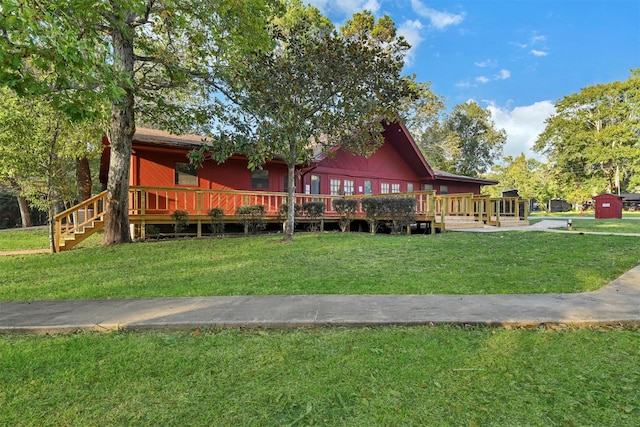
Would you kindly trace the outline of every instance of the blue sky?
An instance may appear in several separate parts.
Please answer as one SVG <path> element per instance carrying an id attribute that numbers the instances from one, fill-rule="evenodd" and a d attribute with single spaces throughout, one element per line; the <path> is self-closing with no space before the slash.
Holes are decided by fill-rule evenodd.
<path id="1" fill-rule="evenodd" d="M 447 99 L 449 107 L 472 99 L 490 110 L 497 127 L 504 128 L 509 136 L 503 155 L 518 156 L 522 151 L 529 157 L 541 157 L 529 150 L 544 127 L 544 120 L 554 112 L 553 104 L 565 95 L 576 93 L 584 87 L 628 78 L 630 68 L 640 68 L 640 1 L 636 0 L 447 0 L 309 0 L 337 25 L 341 25 L 355 12 L 368 9 L 377 17 L 387 14 L 394 20 L 399 31 L 413 46 L 406 60 L 405 74 L 416 73 L 418 81 L 430 81 L 434 91 Z"/>

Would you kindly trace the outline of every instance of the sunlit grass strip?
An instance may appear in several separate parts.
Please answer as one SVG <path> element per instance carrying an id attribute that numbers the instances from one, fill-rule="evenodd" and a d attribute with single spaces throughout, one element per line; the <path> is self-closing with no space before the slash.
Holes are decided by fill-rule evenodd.
<path id="1" fill-rule="evenodd" d="M 572 219 L 572 228 L 574 231 L 593 232 L 624 233 L 640 234 L 640 219 L 631 220 L 633 219 L 624 220 L 626 219 Z"/>
<path id="2" fill-rule="evenodd" d="M 450 233 L 431 235 L 398 236 L 336 233 L 298 235 L 292 244 L 282 244 L 280 236 L 169 241 L 154 243 L 144 243 L 74 250 L 55 255 L 47 254 L 0 258 L 0 300 L 127 298 L 182 296 L 321 294 L 482 294 L 574 292 L 595 290 L 640 263 L 639 240 L 633 237 L 603 236 L 512 231 L 503 233 Z"/>
<path id="3" fill-rule="evenodd" d="M 13 426 L 104 425 L 419 425 L 439 426 L 462 425 L 536 426 L 595 425 L 636 426 L 640 415 L 640 333 L 639 329 L 555 330 L 515 330 L 442 327 L 429 328 L 339 329 L 282 331 L 232 330 L 214 331 L 89 334 L 50 337 L 0 336 L 0 424 Z"/>

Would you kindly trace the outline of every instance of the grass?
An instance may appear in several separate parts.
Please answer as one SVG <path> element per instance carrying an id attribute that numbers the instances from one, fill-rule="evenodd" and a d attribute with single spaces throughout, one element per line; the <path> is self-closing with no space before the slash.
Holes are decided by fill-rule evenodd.
<path id="1" fill-rule="evenodd" d="M 44 228 L 35 228 L 26 230 L 18 229 L 0 230 L 0 252 L 7 251 L 39 249 L 50 249 L 49 240 L 48 229 Z M 77 245 L 78 248 L 86 248 L 100 246 L 102 237 L 102 233 L 96 233 Z"/>
<path id="2" fill-rule="evenodd" d="M 594 218 L 595 213 L 593 210 L 583 211 L 585 212 L 580 211 L 558 212 L 550 213 L 543 211 L 530 212 L 529 216 L 534 218 L 539 217 L 552 217 L 565 218 L 570 217 L 574 218 L 577 217 Z M 622 211 L 623 219 L 625 218 L 629 219 L 640 218 L 640 211 Z"/>
<path id="3" fill-rule="evenodd" d="M 640 220 L 610 219 L 572 219 L 573 231 L 591 232 L 628 233 L 640 234 Z"/>
<path id="4" fill-rule="evenodd" d="M 502 233 L 448 233 L 424 236 L 399 236 L 331 233 L 298 235 L 292 244 L 283 244 L 279 236 L 215 239 L 197 239 L 130 244 L 106 248 L 93 247 L 54 254 L 0 257 L 0 300 L 135 298 L 181 296 L 300 294 L 484 294 L 574 292 L 595 290 L 640 263 L 639 238 L 630 237 L 510 231 Z"/>
<path id="5" fill-rule="evenodd" d="M 0 231 L 0 251 L 26 250 L 29 249 L 49 249 L 48 230 L 40 228 L 38 229 L 27 230 L 13 229 Z"/>
<path id="6" fill-rule="evenodd" d="M 640 418 L 640 329 L 514 330 L 442 326 L 435 327 L 266 331 L 248 330 L 138 332 L 39 337 L 23 336 L 0 336 L 0 424 L 13 426 L 156 425 L 245 425 L 249 426 L 338 425 L 518 426 L 577 426 L 596 425 L 637 426 Z"/>

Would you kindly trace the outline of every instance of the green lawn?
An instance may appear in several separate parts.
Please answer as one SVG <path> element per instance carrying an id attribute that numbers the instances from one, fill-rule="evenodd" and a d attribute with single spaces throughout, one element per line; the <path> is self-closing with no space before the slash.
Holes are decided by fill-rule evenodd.
<path id="1" fill-rule="evenodd" d="M 595 213 L 592 209 L 588 211 L 581 212 L 579 211 L 559 212 L 549 213 L 542 211 L 530 212 L 529 216 L 534 218 L 537 217 L 556 217 L 560 218 L 573 217 L 577 217 L 594 218 Z M 626 218 L 628 219 L 633 218 L 640 218 L 640 211 L 636 211 L 632 212 L 628 211 L 622 211 L 623 219 Z"/>
<path id="2" fill-rule="evenodd" d="M 49 249 L 48 230 L 44 229 L 32 229 L 28 230 L 13 229 L 9 230 L 0 230 L 0 251 L 26 250 L 29 249 Z"/>
<path id="3" fill-rule="evenodd" d="M 622 219 L 573 219 L 572 222 L 573 230 L 587 232 L 601 232 L 624 233 L 629 233 L 640 234 L 640 220 Z"/>
<path id="4" fill-rule="evenodd" d="M 0 425 L 15 426 L 155 425 L 261 426 L 315 425 L 340 426 L 396 426 L 637 426 L 640 414 L 640 329 L 514 330 L 441 326 L 437 327 L 291 330 L 281 331 L 239 330 L 170 332 L 88 333 L 64 336 L 0 336 Z"/>
<path id="5" fill-rule="evenodd" d="M 448 233 L 433 235 L 398 236 L 330 233 L 297 235 L 293 243 L 283 244 L 280 236 L 246 237 L 218 239 L 197 239 L 130 244 L 106 248 L 94 247 L 53 254 L 0 257 L 0 300 L 166 297 L 178 296 L 301 294 L 476 294 L 574 292 L 597 289 L 638 264 L 640 239 L 632 237 L 581 235 L 512 231 L 503 233 Z"/>

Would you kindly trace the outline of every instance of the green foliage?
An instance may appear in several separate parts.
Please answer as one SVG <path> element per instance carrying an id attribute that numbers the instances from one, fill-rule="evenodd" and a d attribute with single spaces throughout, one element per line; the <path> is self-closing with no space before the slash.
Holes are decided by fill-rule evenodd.
<path id="1" fill-rule="evenodd" d="M 211 131 L 215 134 L 212 145 L 203 149 L 209 151 L 215 160 L 222 161 L 232 154 L 241 153 L 248 156 L 250 168 L 260 167 L 267 159 L 278 158 L 285 160 L 291 175 L 295 165 L 310 162 L 317 150 L 339 147 L 351 152 L 367 155 L 375 151 L 383 142 L 382 125 L 385 120 L 396 120 L 396 103 L 413 95 L 415 87 L 409 78 L 400 75 L 409 46 L 404 39 L 395 36 L 395 28 L 390 19 L 384 18 L 373 24 L 369 13 L 357 32 L 337 33 L 312 5 L 300 9 L 299 3 L 294 3 L 296 10 L 285 22 L 276 21 L 270 29 L 276 48 L 256 53 L 244 67 L 236 69 L 229 89 L 238 105 L 222 108 L 228 115 Z M 289 213 L 286 238 L 291 239 L 293 235 L 293 211 Z M 289 208 L 293 209 L 294 186 L 289 185 Z M 201 152 L 195 154 L 196 161 L 203 158 Z"/>
<path id="2" fill-rule="evenodd" d="M 47 2 L 6 0 L 2 5 L 2 20 L 0 24 L 0 84 L 14 90 L 21 96 L 36 94 L 46 95 L 55 109 L 76 120 L 98 117 L 104 99 L 111 103 L 111 160 L 107 189 L 109 198 L 105 215 L 105 244 L 129 242 L 128 211 L 119 207 L 127 204 L 131 146 L 136 120 L 150 122 L 159 127 L 177 132 L 195 128 L 220 112 L 216 106 L 208 107 L 209 100 L 219 98 L 230 92 L 223 90 L 224 83 L 236 68 L 244 68 L 248 53 L 273 46 L 265 29 L 267 21 L 280 8 L 278 0 L 154 1 L 123 0 L 115 2 L 71 1 Z"/>
<path id="3" fill-rule="evenodd" d="M 243 223 L 245 235 L 250 233 L 254 234 L 266 229 L 265 217 L 266 213 L 265 206 L 261 205 L 252 205 L 250 206 L 241 206 L 236 209 L 236 214 Z"/>
<path id="4" fill-rule="evenodd" d="M 322 229 L 321 223 L 326 209 L 326 204 L 323 202 L 307 202 L 302 205 L 302 209 L 305 213 L 307 217 L 311 219 L 310 226 L 310 231 L 314 232 Z"/>
<path id="5" fill-rule="evenodd" d="M 415 215 L 416 199 L 412 197 L 370 197 L 361 199 L 361 204 L 362 208 L 365 212 L 371 233 L 375 234 L 384 220 L 388 226 L 392 233 L 399 234 L 408 226 L 415 221 Z"/>
<path id="6" fill-rule="evenodd" d="M 534 149 L 547 155 L 557 174 L 554 178 L 563 191 L 563 196 L 575 202 L 582 202 L 599 193 L 616 191 L 616 175 L 619 179 L 621 190 L 633 192 L 640 189 L 640 148 L 638 136 L 640 132 L 640 74 L 635 70 L 627 81 L 600 84 L 583 88 L 579 93 L 565 96 L 555 104 L 556 113 L 546 121 L 547 126 L 536 142 Z"/>
<path id="7" fill-rule="evenodd" d="M 347 231 L 352 218 L 358 207 L 358 201 L 355 199 L 336 199 L 332 201 L 333 208 L 340 216 L 340 228 L 342 232 Z"/>
<path id="8" fill-rule="evenodd" d="M 222 220 L 224 216 L 224 210 L 219 208 L 210 208 L 207 213 L 210 219 L 210 230 L 213 235 L 219 236 L 224 234 L 224 229 L 225 225 Z"/>
<path id="9" fill-rule="evenodd" d="M 188 224 L 188 219 L 189 215 L 187 211 L 181 210 L 175 210 L 171 215 L 171 217 L 174 221 L 174 233 L 177 234 L 183 231 L 187 228 Z"/>
<path id="10" fill-rule="evenodd" d="M 13 91 L 0 86 L 0 182 L 27 199 L 32 206 L 48 214 L 57 205 L 69 206 L 78 196 L 76 177 L 76 159 L 84 157 L 96 157 L 102 151 L 100 143 L 102 118 L 96 121 L 73 121 L 56 110 L 48 98 L 43 96 L 23 98 L 18 97 Z"/>
<path id="11" fill-rule="evenodd" d="M 503 146 L 506 141 L 506 132 L 502 129 L 496 129 L 489 111 L 481 108 L 474 100 L 465 103 L 456 105 L 441 123 L 434 123 L 421 137 L 419 144 L 423 153 L 430 164 L 445 171 L 467 176 L 475 177 L 486 172 L 501 155 Z"/>
<path id="12" fill-rule="evenodd" d="M 552 180 L 548 179 L 552 172 L 548 165 L 542 163 L 534 159 L 527 159 L 524 153 L 516 157 L 508 156 L 503 158 L 503 164 L 494 165 L 491 172 L 484 175 L 485 178 L 499 181 L 499 185 L 487 186 L 483 187 L 483 193 L 495 197 L 500 197 L 502 192 L 508 190 L 517 189 L 520 196 L 525 199 L 536 199 L 540 204 L 545 205 L 548 200 L 552 198 L 560 198 L 559 192 L 554 189 Z"/>
<path id="13" fill-rule="evenodd" d="M 287 203 L 283 203 L 280 208 L 279 210 L 279 214 L 281 218 L 285 218 L 286 219 L 288 212 L 288 205 Z M 295 216 L 296 216 L 300 215 L 303 211 L 304 210 L 302 205 L 295 202 L 294 206 L 294 210 Z"/>
<path id="14" fill-rule="evenodd" d="M 385 201 L 387 211 L 390 218 L 389 224 L 392 233 L 396 234 L 400 234 L 406 231 L 407 227 L 411 225 L 415 220 L 416 199 L 412 197 L 388 197 Z"/>
<path id="15" fill-rule="evenodd" d="M 371 197 L 367 198 L 364 198 L 360 201 L 362 208 L 365 213 L 371 234 L 375 234 L 378 230 L 380 223 L 381 218 L 386 214 L 386 210 L 384 204 L 383 198 L 379 197 Z"/>

